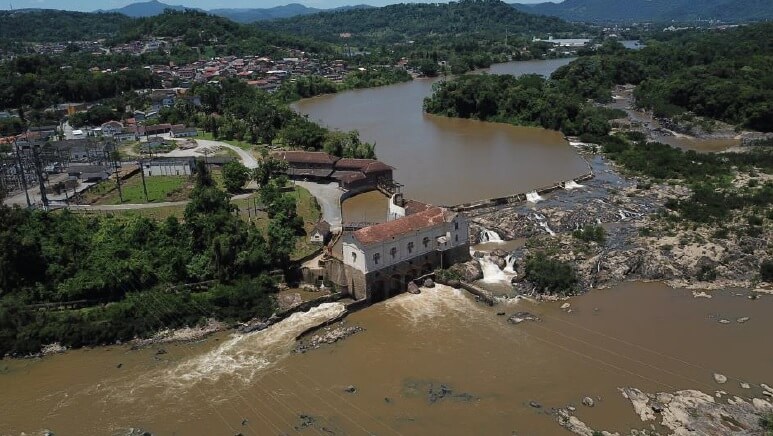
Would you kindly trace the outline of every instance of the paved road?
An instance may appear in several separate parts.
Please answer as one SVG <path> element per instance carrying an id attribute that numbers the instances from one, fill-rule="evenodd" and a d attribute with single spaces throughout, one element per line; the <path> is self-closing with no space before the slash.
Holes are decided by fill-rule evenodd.
<path id="1" fill-rule="evenodd" d="M 208 140 L 195 138 L 198 145 L 196 148 L 189 149 L 187 150 L 177 149 L 165 154 L 159 154 L 159 156 L 167 156 L 171 157 L 176 156 L 180 157 L 185 156 L 194 156 L 199 157 L 203 155 L 202 149 L 206 148 L 219 147 L 227 148 L 235 152 L 239 157 L 244 165 L 248 168 L 258 168 L 258 161 L 250 152 L 229 144 L 220 141 Z"/>
<path id="2" fill-rule="evenodd" d="M 310 182 L 297 181 L 296 184 L 309 190 L 311 194 L 315 197 L 322 210 L 322 218 L 330 224 L 332 230 L 341 230 L 342 226 L 341 200 L 341 196 L 344 192 L 336 182 L 328 184 L 322 184 Z"/>

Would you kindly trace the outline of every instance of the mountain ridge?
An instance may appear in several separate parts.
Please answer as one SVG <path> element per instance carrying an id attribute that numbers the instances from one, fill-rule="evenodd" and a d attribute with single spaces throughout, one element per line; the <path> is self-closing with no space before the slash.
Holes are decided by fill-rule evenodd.
<path id="1" fill-rule="evenodd" d="M 767 0 L 705 0 L 698 2 L 691 0 L 566 0 L 560 3 L 550 2 L 532 4 L 512 3 L 513 7 L 524 12 L 556 17 L 575 22 L 624 22 L 645 21 L 668 22 L 686 22 L 700 20 L 718 20 L 730 22 L 755 21 L 769 19 L 773 19 L 773 1 Z"/>
<path id="2" fill-rule="evenodd" d="M 294 3 L 266 8 L 216 8 L 207 10 L 179 5 L 168 4 L 157 0 L 150 0 L 143 2 L 135 2 L 120 8 L 105 10 L 96 10 L 95 13 L 119 13 L 134 18 L 140 18 L 149 17 L 161 14 L 167 9 L 178 11 L 189 10 L 195 10 L 226 18 L 239 23 L 248 23 L 292 17 L 302 15 L 307 15 L 330 11 L 341 11 L 345 10 L 371 8 L 370 5 L 362 4 L 325 9 L 309 7 L 299 3 Z"/>

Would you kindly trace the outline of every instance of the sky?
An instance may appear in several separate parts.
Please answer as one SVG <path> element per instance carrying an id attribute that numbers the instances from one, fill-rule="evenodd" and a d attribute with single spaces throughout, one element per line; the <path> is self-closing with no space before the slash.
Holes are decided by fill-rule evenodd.
<path id="1" fill-rule="evenodd" d="M 346 5 L 365 4 L 376 6 L 402 2 L 422 3 L 437 2 L 439 0 L 404 0 L 400 1 L 392 0 L 159 0 L 164 3 L 172 5 L 181 5 L 194 8 L 206 9 L 227 8 L 265 8 L 294 3 L 300 3 L 310 7 L 321 8 L 332 8 Z M 60 9 L 82 11 L 92 11 L 100 9 L 111 9 L 123 7 L 129 4 L 147 0 L 0 0 L 0 10 L 17 9 L 29 8 Z M 547 0 L 504 0 L 510 3 L 514 2 L 525 3 L 535 3 Z"/>

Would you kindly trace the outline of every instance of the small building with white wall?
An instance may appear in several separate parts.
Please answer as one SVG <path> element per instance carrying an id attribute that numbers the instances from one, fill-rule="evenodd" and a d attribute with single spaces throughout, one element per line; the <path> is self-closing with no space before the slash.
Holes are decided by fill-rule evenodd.
<path id="1" fill-rule="evenodd" d="M 190 175 L 194 173 L 195 165 L 194 158 L 190 157 L 186 158 L 160 158 L 142 162 L 142 166 L 143 172 L 146 177 L 161 176 L 179 176 Z"/>

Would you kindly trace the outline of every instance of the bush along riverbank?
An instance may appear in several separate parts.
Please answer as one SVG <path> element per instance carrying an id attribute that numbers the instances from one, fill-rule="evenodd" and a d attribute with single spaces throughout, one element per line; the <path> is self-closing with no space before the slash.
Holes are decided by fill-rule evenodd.
<path id="1" fill-rule="evenodd" d="M 484 229 L 496 231 L 503 239 L 527 238 L 524 247 L 514 251 L 516 276 L 513 280 L 515 292 L 540 296 L 554 294 L 571 295 L 596 287 L 607 287 L 624 280 L 662 280 L 673 286 L 702 289 L 763 287 L 773 279 L 773 216 L 771 204 L 773 198 L 772 151 L 764 149 L 751 150 L 747 153 L 700 154 L 678 150 L 662 144 L 649 143 L 622 135 L 600 137 L 583 151 L 598 177 L 571 191 L 559 191 L 540 202 L 481 211 L 473 219 L 471 234 L 477 235 Z M 593 154 L 592 149 L 604 154 Z"/>

